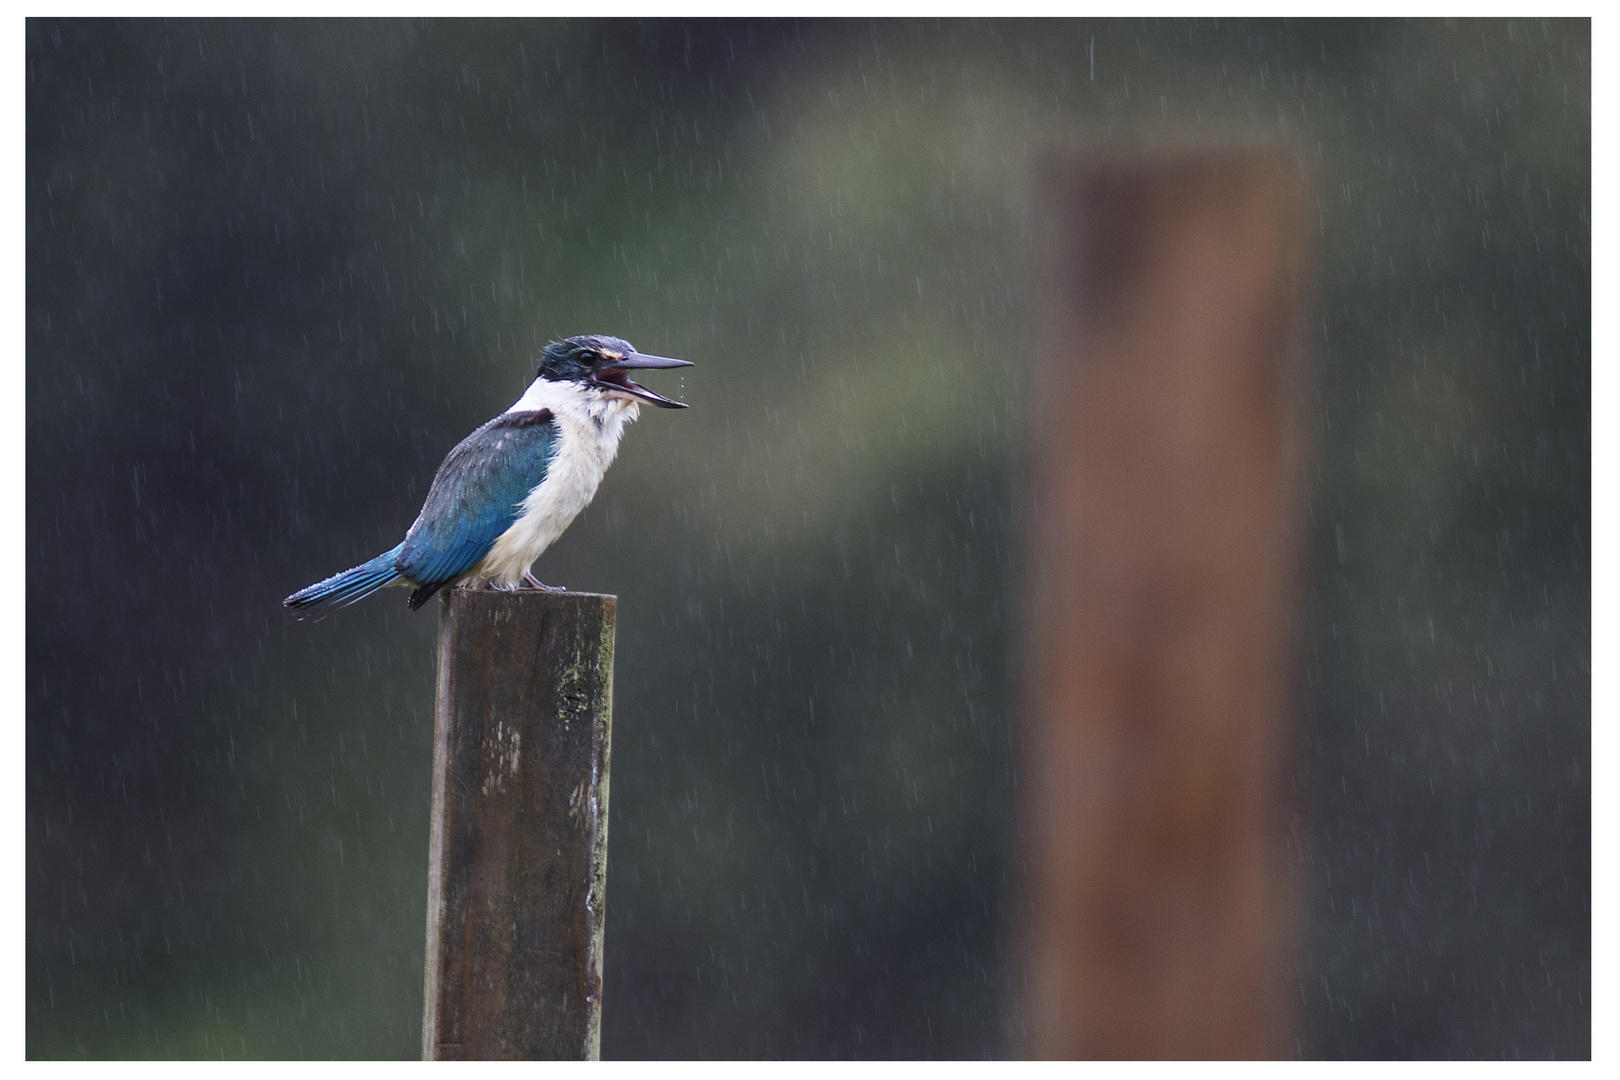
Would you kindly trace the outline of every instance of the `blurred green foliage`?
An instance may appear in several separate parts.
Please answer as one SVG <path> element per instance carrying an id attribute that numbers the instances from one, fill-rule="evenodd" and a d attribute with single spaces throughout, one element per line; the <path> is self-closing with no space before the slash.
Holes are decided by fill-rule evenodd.
<path id="1" fill-rule="evenodd" d="M 88 22 L 32 19 L 27 23 L 27 1052 L 30 1057 L 410 1057 L 419 1053 L 434 622 L 390 593 L 318 624 L 285 619 L 280 597 L 396 542 L 447 449 L 518 395 L 547 339 L 603 331 L 699 365 L 656 384 L 694 406 L 636 424 L 595 503 L 537 568 L 546 580 L 620 595 L 604 1056 L 992 1056 L 1016 1052 L 1010 960 L 1020 496 L 1034 163 L 1043 145 L 1281 136 L 1297 148 L 1316 186 L 1311 624 L 1291 838 L 1300 865 L 1299 1051 L 1326 1056 L 1590 1055 L 1590 25 L 1583 22 Z"/>

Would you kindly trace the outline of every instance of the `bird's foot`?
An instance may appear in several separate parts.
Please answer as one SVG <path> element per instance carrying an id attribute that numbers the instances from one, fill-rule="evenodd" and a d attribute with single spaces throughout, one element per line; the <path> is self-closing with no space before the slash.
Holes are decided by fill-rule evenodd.
<path id="1" fill-rule="evenodd" d="M 501 591 L 515 591 L 519 586 L 515 583 L 505 583 L 492 580 L 485 583 L 485 588 Z"/>
<path id="2" fill-rule="evenodd" d="M 531 587 L 539 590 L 551 592 L 567 592 L 566 587 L 560 586 L 553 586 L 547 585 L 541 582 L 530 572 L 526 571 L 524 577 L 524 581 Z"/>

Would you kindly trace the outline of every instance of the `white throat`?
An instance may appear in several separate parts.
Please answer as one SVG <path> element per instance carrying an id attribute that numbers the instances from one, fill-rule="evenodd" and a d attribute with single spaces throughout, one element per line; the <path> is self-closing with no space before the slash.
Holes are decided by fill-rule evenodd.
<path id="1" fill-rule="evenodd" d="M 588 388 L 577 382 L 536 378 L 517 401 L 508 409 L 507 413 L 548 409 L 563 423 L 565 417 L 580 423 L 589 423 L 606 434 L 609 427 L 613 428 L 612 440 L 615 446 L 622 435 L 623 425 L 635 420 L 639 414 L 639 404 L 633 400 L 600 389 Z"/>

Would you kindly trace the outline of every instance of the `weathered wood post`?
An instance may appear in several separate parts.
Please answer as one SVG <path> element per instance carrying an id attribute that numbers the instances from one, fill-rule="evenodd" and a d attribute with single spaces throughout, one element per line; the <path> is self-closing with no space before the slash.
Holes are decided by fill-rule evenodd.
<path id="1" fill-rule="evenodd" d="M 1304 245 L 1300 175 L 1288 154 L 1249 149 L 1129 159 L 1060 155 L 1045 174 L 1034 477 L 1024 806 L 1026 901 L 1023 944 L 1027 1053 L 1058 1058 L 1254 1058 L 1291 1053 L 1283 988 L 1291 931 L 1281 814 L 1296 645 L 1302 480 L 1300 416 Z"/>
<path id="2" fill-rule="evenodd" d="M 439 639 L 423 1027 L 423 1059 L 596 1059 L 599 1054 L 616 596 L 588 594 L 454 589 L 443 594 Z"/>

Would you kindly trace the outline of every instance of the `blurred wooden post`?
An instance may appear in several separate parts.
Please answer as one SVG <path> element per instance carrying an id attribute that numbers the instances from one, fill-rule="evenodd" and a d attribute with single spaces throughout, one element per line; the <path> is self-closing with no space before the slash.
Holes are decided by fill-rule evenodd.
<path id="1" fill-rule="evenodd" d="M 1295 663 L 1301 466 L 1298 406 L 1301 362 L 1302 198 L 1297 165 L 1280 152 L 1240 150 L 1128 160 L 1059 156 L 1044 175 L 1042 292 L 1034 400 L 1039 403 L 1034 472 L 1024 815 L 1027 904 L 1023 933 L 1027 1053 L 1055 1058 L 1257 1058 L 1293 1052 L 1282 988 L 1291 937 L 1280 815 Z"/>
<path id="2" fill-rule="evenodd" d="M 455 590 L 444 593 L 439 638 L 423 1033 L 423 1059 L 596 1059 L 600 1042 L 602 957 L 616 597 L 590 594 Z"/>

